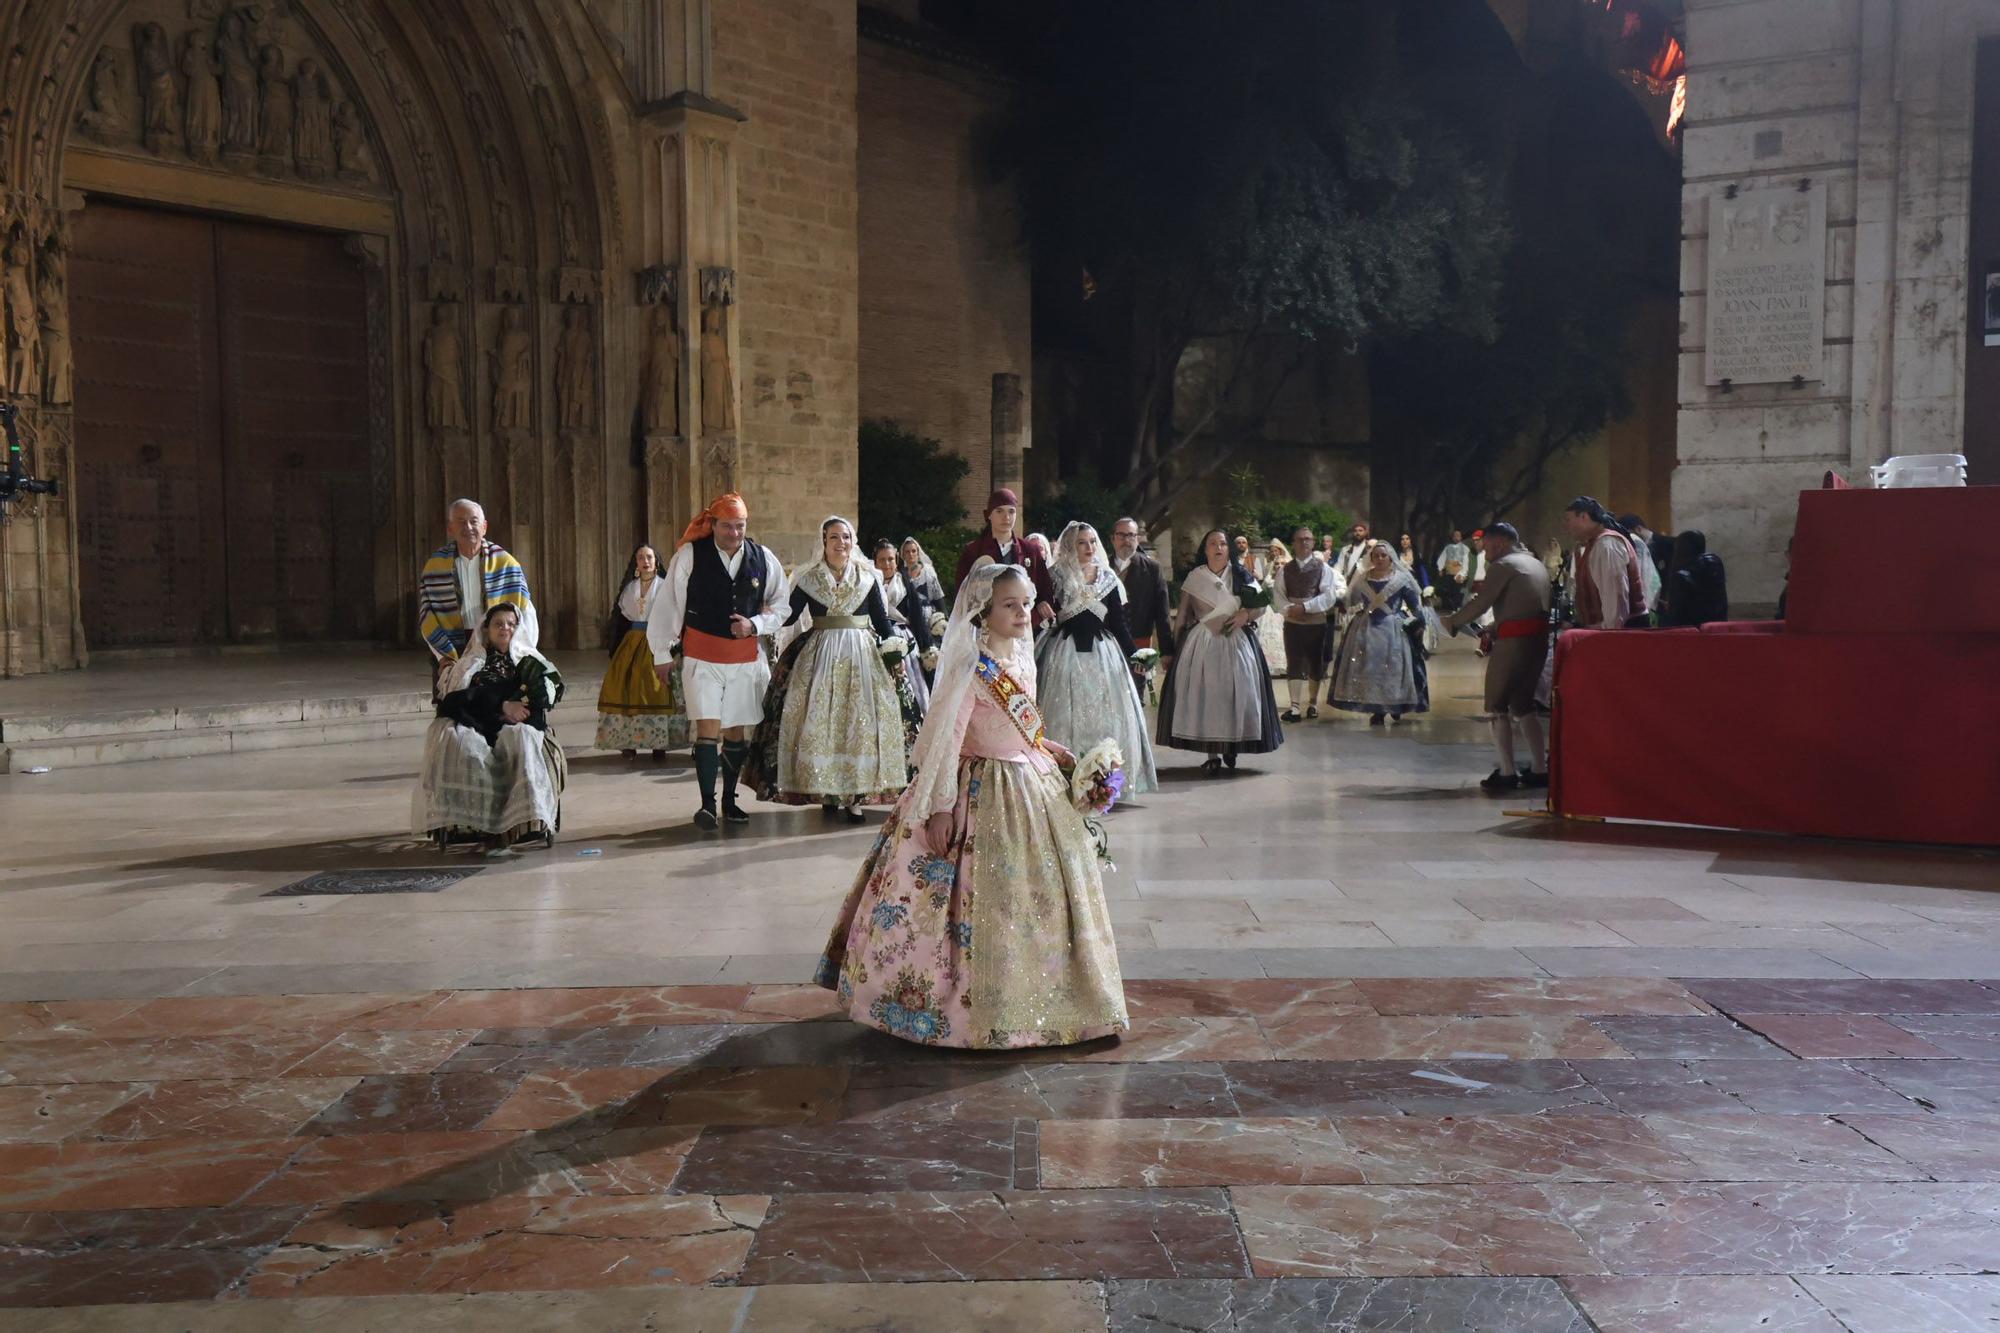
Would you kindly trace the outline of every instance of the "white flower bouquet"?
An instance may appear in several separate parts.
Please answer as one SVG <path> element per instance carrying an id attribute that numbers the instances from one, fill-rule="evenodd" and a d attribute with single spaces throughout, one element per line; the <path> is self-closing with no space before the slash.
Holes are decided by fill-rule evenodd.
<path id="1" fill-rule="evenodd" d="M 909 643 L 899 635 L 892 635 L 880 641 L 879 652 L 885 664 L 893 668 L 901 665 L 909 650 Z"/>
<path id="2" fill-rule="evenodd" d="M 940 641 L 944 636 L 948 626 L 948 618 L 944 612 L 933 609 L 929 616 L 928 625 L 932 638 Z"/>

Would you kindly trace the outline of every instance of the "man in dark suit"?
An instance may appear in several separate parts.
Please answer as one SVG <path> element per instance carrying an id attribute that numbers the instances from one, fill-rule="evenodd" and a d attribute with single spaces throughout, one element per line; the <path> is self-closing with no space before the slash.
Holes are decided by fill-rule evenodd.
<path id="1" fill-rule="evenodd" d="M 1138 647 L 1155 647 L 1165 658 L 1171 656 L 1174 648 L 1166 578 L 1156 560 L 1140 550 L 1140 528 L 1132 517 L 1120 517 L 1114 525 L 1112 535 L 1114 567 L 1124 587 L 1131 630 Z"/>

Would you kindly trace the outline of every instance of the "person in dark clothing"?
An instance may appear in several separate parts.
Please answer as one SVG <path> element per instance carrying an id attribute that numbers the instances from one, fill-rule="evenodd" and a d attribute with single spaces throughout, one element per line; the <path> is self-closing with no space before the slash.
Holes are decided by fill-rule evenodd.
<path id="1" fill-rule="evenodd" d="M 1695 626 L 1729 619 L 1725 569 L 1720 557 L 1707 551 L 1703 532 L 1690 529 L 1675 536 L 1669 567 L 1662 586 L 1659 624 L 1662 628 Z"/>

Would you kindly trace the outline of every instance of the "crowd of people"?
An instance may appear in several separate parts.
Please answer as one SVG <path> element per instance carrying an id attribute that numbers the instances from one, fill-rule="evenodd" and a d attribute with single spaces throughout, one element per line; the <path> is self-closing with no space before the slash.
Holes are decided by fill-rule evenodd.
<path id="1" fill-rule="evenodd" d="M 1667 538 L 1582 496 L 1562 516 L 1570 545 L 1538 557 L 1509 522 L 1452 537 L 1430 561 L 1406 532 L 1386 543 L 1358 523 L 1341 539 L 1303 527 L 1261 549 L 1218 528 L 1204 533 L 1177 592 L 1132 517 L 1113 524 L 1108 548 L 1092 524 L 1070 522 L 1054 541 L 1019 530 L 1019 497 L 1003 488 L 989 496 L 980 533 L 959 552 L 950 590 L 915 538 L 862 545 L 850 519 L 827 517 L 816 556 L 789 573 L 775 552 L 751 538 L 744 499 L 720 495 L 687 527 L 669 557 L 645 541 L 632 550 L 611 610 L 611 660 L 598 697 L 597 746 L 634 755 L 692 746 L 702 831 L 749 823 L 740 792 L 863 824 L 867 805 L 888 807 L 888 817 L 848 896 L 818 974 L 857 1021 L 924 1044 L 995 1048 L 1088 1041 L 1121 1030 L 1127 1019 L 1099 867 L 1104 838 L 1072 790 L 1080 755 L 1112 755 L 1125 796 L 1157 788 L 1155 746 L 1196 751 L 1211 778 L 1284 744 L 1285 726 L 1319 718 L 1321 701 L 1383 727 L 1429 710 L 1428 658 L 1440 634 L 1478 629 L 1497 767 L 1480 786 L 1493 793 L 1546 786 L 1552 639 L 1566 624 L 1600 631 L 1699 625 L 1729 614 L 1723 568 L 1698 531 Z M 412 823 L 436 843 L 553 844 L 568 764 L 548 724 L 565 682 L 537 648 L 538 622 L 525 569 L 490 539 L 482 507 L 464 498 L 447 509 L 448 543 L 427 558 L 419 579 L 420 631 L 433 660 L 436 716 L 426 736 Z M 1158 711 L 1149 726 L 1145 702 L 1158 674 Z"/>

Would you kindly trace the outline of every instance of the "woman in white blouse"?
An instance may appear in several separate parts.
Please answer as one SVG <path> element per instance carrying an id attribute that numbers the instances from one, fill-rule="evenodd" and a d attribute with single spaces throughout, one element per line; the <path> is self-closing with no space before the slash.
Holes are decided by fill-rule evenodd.
<path id="1" fill-rule="evenodd" d="M 1254 622 L 1268 611 L 1268 599 L 1240 562 L 1232 558 L 1229 539 L 1217 528 L 1202 538 L 1203 560 L 1183 580 L 1176 624 L 1176 651 L 1160 696 L 1157 737 L 1159 745 L 1207 752 L 1203 771 L 1212 777 L 1235 768 L 1237 754 L 1274 751 L 1284 741 L 1269 672 Z M 1263 605 L 1245 606 L 1246 593 Z"/>
<path id="2" fill-rule="evenodd" d="M 665 751 L 689 745 L 688 720 L 678 695 L 679 672 L 669 673 L 671 686 L 660 684 L 646 631 L 659 591 L 664 586 L 656 549 L 644 541 L 635 548 L 621 582 L 611 622 L 612 658 L 600 689 L 596 747 L 634 755 L 641 749 L 651 750 L 656 761 L 663 758 Z"/>

